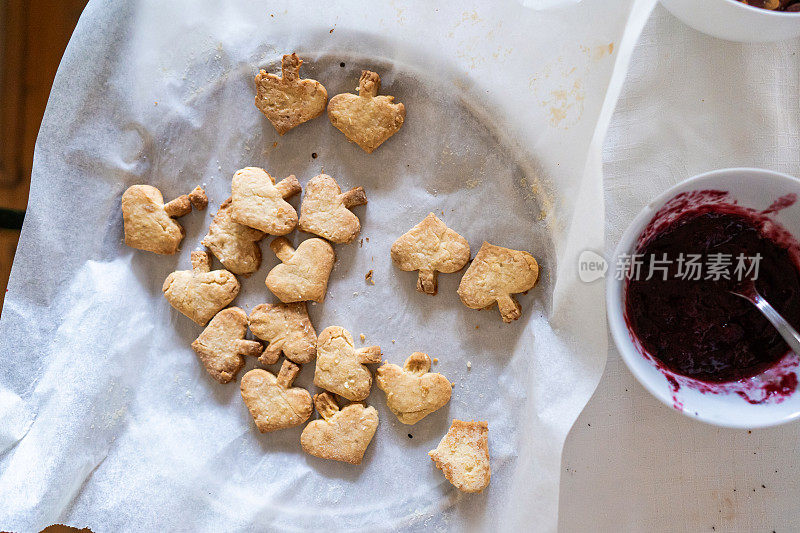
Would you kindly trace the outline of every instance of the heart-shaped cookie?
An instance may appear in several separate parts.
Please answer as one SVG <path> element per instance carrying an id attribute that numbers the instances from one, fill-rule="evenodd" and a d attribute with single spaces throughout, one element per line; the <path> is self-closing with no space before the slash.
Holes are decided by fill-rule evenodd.
<path id="1" fill-rule="evenodd" d="M 317 336 L 309 318 L 305 301 L 286 304 L 262 304 L 255 307 L 252 311 L 249 318 L 251 331 L 256 337 L 269 343 L 259 359 L 262 364 L 267 365 L 276 363 L 281 353 L 296 364 L 305 364 L 313 361 L 316 355 Z"/>
<path id="2" fill-rule="evenodd" d="M 299 230 L 318 235 L 334 243 L 347 244 L 353 241 L 360 231 L 360 219 L 350 211 L 353 207 L 366 204 L 367 200 L 363 187 L 356 187 L 343 194 L 334 178 L 324 174 L 320 174 L 309 181 L 306 187 L 305 197 L 302 202 L 299 223 Z"/>
<path id="3" fill-rule="evenodd" d="M 407 358 L 403 368 L 393 364 L 386 363 L 377 370 L 377 386 L 386 393 L 387 405 L 402 423 L 412 425 L 447 404 L 451 397 L 452 385 L 442 374 L 429 372 L 431 365 L 431 359 L 426 353 L 416 352 Z"/>
<path id="4" fill-rule="evenodd" d="M 357 465 L 361 463 L 363 456 L 375 433 L 379 422 L 378 413 L 374 408 L 358 403 L 349 404 L 340 410 L 332 394 L 322 393 L 314 396 L 314 404 L 322 419 L 310 422 L 303 431 L 301 437 L 301 446 L 305 452 L 317 457 L 345 462 Z"/>
<path id="5" fill-rule="evenodd" d="M 268 371 L 261 369 L 252 369 L 244 375 L 240 385 L 242 397 L 260 432 L 265 433 L 271 431 L 297 426 L 305 422 L 313 412 L 311 395 L 305 389 L 291 385 L 301 369 L 289 360 L 284 360 L 277 377 Z"/>
<path id="6" fill-rule="evenodd" d="M 207 235 L 202 239 L 202 244 L 210 249 L 211 251 L 228 270 L 239 275 L 248 276 L 259 268 L 262 256 L 258 242 L 267 235 L 260 231 L 235 222 L 231 215 L 231 199 L 229 198 L 221 204 L 211 223 Z"/>
<path id="7" fill-rule="evenodd" d="M 231 216 L 234 221 L 249 227 L 271 235 L 285 235 L 292 231 L 298 223 L 298 217 L 296 211 L 285 199 L 301 191 L 301 187 L 296 177 L 291 175 L 275 185 L 275 179 L 263 169 L 255 167 L 247 167 L 237 171 L 232 178 L 231 192 Z"/>
<path id="8" fill-rule="evenodd" d="M 361 75 L 359 83 L 359 94 L 344 93 L 333 96 L 328 106 L 328 115 L 333 126 L 342 131 L 349 140 L 357 144 L 368 153 L 372 152 L 386 140 L 397 132 L 404 123 L 405 109 L 403 103 L 393 104 L 394 96 L 378 96 L 381 82 L 378 73 L 364 70 Z"/>
<path id="9" fill-rule="evenodd" d="M 491 476 L 491 472 L 488 445 L 488 426 L 486 421 L 477 422 L 473 421 L 467 422 L 454 419 L 447 433 L 440 442 L 437 448 L 428 453 L 438 469 L 442 470 L 447 480 L 462 492 L 475 493 L 480 492 L 488 486 Z"/>
<path id="10" fill-rule="evenodd" d="M 248 322 L 247 316 L 241 308 L 233 307 L 222 310 L 216 314 L 209 324 L 191 345 L 201 360 L 207 372 L 216 380 L 223 384 L 232 380 L 244 365 L 244 355 L 259 356 L 263 348 L 260 342 L 245 339 Z"/>
<path id="11" fill-rule="evenodd" d="M 240 285 L 235 276 L 227 270 L 220 270 L 210 271 L 210 256 L 208 252 L 196 251 L 191 253 L 192 270 L 176 271 L 171 273 L 164 282 L 162 289 L 165 297 L 174 308 L 200 325 L 205 325 L 222 309 L 235 299 L 240 289 Z"/>
<path id="12" fill-rule="evenodd" d="M 303 62 L 296 54 L 283 55 L 281 63 L 281 78 L 262 70 L 255 77 L 256 90 L 255 105 L 268 119 L 281 135 L 300 124 L 318 116 L 324 111 L 327 100 L 327 92 L 323 85 L 314 79 L 299 79 L 299 69 Z"/>
<path id="13" fill-rule="evenodd" d="M 391 248 L 391 257 L 400 269 L 404 271 L 419 270 L 417 286 L 418 291 L 433 295 L 437 293 L 437 272 L 450 273 L 456 272 L 465 266 L 469 260 L 470 248 L 466 239 L 448 227 L 431 212 L 425 219 L 395 241 Z"/>
<path id="14" fill-rule="evenodd" d="M 361 401 L 369 395 L 372 383 L 372 376 L 366 364 L 379 363 L 381 359 L 381 350 L 379 346 L 372 346 L 356 349 L 351 335 L 346 329 L 336 326 L 331 326 L 322 331 L 317 341 L 317 359 L 313 384 L 352 401 Z"/>
<path id="15" fill-rule="evenodd" d="M 534 257 L 529 253 L 493 245 L 484 241 L 482 246 L 462 278 L 457 291 L 464 305 L 473 309 L 482 309 L 492 306 L 496 301 L 503 321 L 507 323 L 517 319 L 521 316 L 521 307 L 511 294 L 524 292 L 532 288 L 538 279 L 538 265 Z"/>
<path id="16" fill-rule="evenodd" d="M 269 273 L 265 281 L 268 288 L 284 303 L 289 303 L 310 300 L 320 302 L 324 300 L 329 276 L 335 260 L 335 254 L 331 245 L 322 239 L 314 238 L 303 241 L 295 251 L 287 239 L 280 237 L 275 239 L 270 243 L 270 247 L 282 263 L 275 266 Z"/>
<path id="17" fill-rule="evenodd" d="M 191 211 L 192 204 L 188 195 L 183 195 L 164 205 L 162 193 L 155 187 L 148 185 L 133 185 L 123 193 L 121 204 L 123 216 L 125 243 L 130 247 L 152 252 L 158 254 L 170 255 L 176 252 L 185 234 L 184 228 L 173 219 L 187 214 Z"/>

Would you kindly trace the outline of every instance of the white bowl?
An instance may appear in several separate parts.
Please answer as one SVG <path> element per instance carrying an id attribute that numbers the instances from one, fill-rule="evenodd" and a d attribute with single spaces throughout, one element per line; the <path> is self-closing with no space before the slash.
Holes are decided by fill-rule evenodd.
<path id="1" fill-rule="evenodd" d="M 796 390 L 793 394 L 754 404 L 747 401 L 738 393 L 764 383 L 779 372 L 799 374 L 800 358 L 791 352 L 775 367 L 747 380 L 715 386 L 710 391 L 707 383 L 683 376 L 678 376 L 658 366 L 642 349 L 634 335 L 629 331 L 624 315 L 625 281 L 611 275 L 607 280 L 607 305 L 609 324 L 614 340 L 625 362 L 640 383 L 659 400 L 689 416 L 712 424 L 729 427 L 748 428 L 771 426 L 787 422 L 800 416 L 800 391 Z M 680 193 L 710 189 L 726 191 L 741 205 L 761 211 L 769 207 L 777 199 L 789 194 L 800 194 L 800 180 L 788 175 L 757 169 L 736 168 L 713 171 L 693 177 L 673 187 L 650 202 L 639 214 L 624 233 L 610 263 L 615 266 L 617 258 L 633 254 L 639 237 L 657 212 L 670 200 Z M 800 203 L 770 216 L 797 238 L 800 234 Z"/>
<path id="2" fill-rule="evenodd" d="M 778 12 L 749 6 L 735 0 L 661 0 L 662 4 L 674 15 L 686 24 L 703 33 L 726 40 L 742 42 L 765 42 L 789 39 L 800 36 L 800 13 Z"/>

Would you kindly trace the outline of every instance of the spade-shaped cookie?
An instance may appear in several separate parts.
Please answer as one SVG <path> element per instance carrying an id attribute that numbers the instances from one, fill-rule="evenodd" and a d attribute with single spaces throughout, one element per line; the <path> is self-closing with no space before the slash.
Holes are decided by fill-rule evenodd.
<path id="1" fill-rule="evenodd" d="M 250 329 L 254 336 L 269 343 L 259 359 L 262 364 L 267 365 L 274 364 L 282 353 L 289 359 L 298 364 L 305 364 L 313 361 L 316 355 L 317 336 L 309 318 L 305 301 L 285 304 L 262 304 L 255 307 L 250 314 Z"/>
<path id="2" fill-rule="evenodd" d="M 226 383 L 232 380 L 244 365 L 244 355 L 259 356 L 263 348 L 259 342 L 245 339 L 248 322 L 248 317 L 242 309 L 237 307 L 233 307 L 221 310 L 191 345 L 201 360 L 206 370 L 213 378 L 221 383 Z"/>
<path id="3" fill-rule="evenodd" d="M 452 385 L 442 374 L 429 372 L 431 365 L 431 359 L 426 353 L 416 352 L 406 359 L 403 368 L 387 362 L 377 369 L 377 386 L 386 393 L 387 405 L 402 423 L 412 425 L 447 404 L 451 397 Z"/>
<path id="4" fill-rule="evenodd" d="M 263 169 L 255 167 L 247 167 L 236 171 L 232 179 L 231 191 L 231 217 L 236 222 L 271 235 L 286 235 L 294 229 L 298 221 L 298 217 L 294 207 L 284 200 L 301 191 L 301 187 L 296 177 L 292 175 L 277 183 L 273 177 Z"/>
<path id="5" fill-rule="evenodd" d="M 133 185 L 123 193 L 121 203 L 124 227 L 125 244 L 133 248 L 149 251 L 158 254 L 170 255 L 176 253 L 185 233 L 184 229 L 174 218 L 188 214 L 191 210 L 192 205 L 188 195 L 183 195 L 164 205 L 162 193 L 155 187 L 148 185 Z"/>
<path id="6" fill-rule="evenodd" d="M 202 239 L 202 244 L 210 249 L 211 251 L 229 271 L 239 275 L 248 276 L 258 269 L 262 258 L 259 243 L 266 235 L 265 233 L 236 222 L 232 219 L 231 210 L 231 199 L 229 198 L 221 204 L 211 223 L 207 235 Z"/>
<path id="7" fill-rule="evenodd" d="M 464 305 L 473 309 L 484 309 L 497 303 L 503 321 L 508 323 L 521 317 L 521 307 L 511 294 L 528 291 L 534 286 L 538 278 L 538 265 L 534 257 L 526 252 L 500 247 L 484 242 L 464 275 L 457 291 Z"/>
<path id="8" fill-rule="evenodd" d="M 210 253 L 202 251 L 196 251 L 191 253 L 192 270 L 177 271 L 170 273 L 161 287 L 165 297 L 173 307 L 200 325 L 205 325 L 222 309 L 235 299 L 240 289 L 240 285 L 235 276 L 227 270 L 220 270 L 210 271 Z"/>
<path id="9" fill-rule="evenodd" d="M 396 265 L 403 271 L 419 271 L 417 286 L 418 291 L 433 295 L 437 292 L 437 272 L 450 273 L 456 272 L 465 266 L 469 260 L 470 248 L 466 239 L 448 227 L 431 212 L 425 219 L 395 241 L 391 248 L 391 256 Z"/>
<path id="10" fill-rule="evenodd" d="M 394 96 L 377 96 L 380 89 L 381 81 L 378 73 L 363 70 L 359 82 L 359 94 L 343 93 L 332 97 L 328 107 L 328 114 L 332 125 L 344 133 L 349 140 L 357 144 L 368 153 L 372 152 L 385 141 L 397 132 L 404 123 L 405 115 L 405 106 L 401 103 L 394 104 Z"/>
<path id="11" fill-rule="evenodd" d="M 306 389 L 291 386 L 300 370 L 299 366 L 285 359 L 277 376 L 263 369 L 252 369 L 243 376 L 240 387 L 243 400 L 254 419 L 256 425 L 261 433 L 297 426 L 305 422 L 310 416 L 313 410 L 311 397 Z"/>
<path id="12" fill-rule="evenodd" d="M 256 90 L 255 105 L 268 119 L 277 131 L 281 135 L 300 124 L 318 116 L 324 111 L 327 100 L 327 92 L 323 85 L 316 80 L 299 78 L 299 69 L 303 62 L 296 54 L 283 55 L 281 63 L 281 78 L 262 70 L 255 77 Z"/>
<path id="13" fill-rule="evenodd" d="M 299 230 L 306 232 L 313 233 L 334 243 L 343 244 L 351 243 L 360 231 L 360 222 L 358 217 L 350 211 L 353 207 L 366 204 L 367 200 L 363 187 L 356 187 L 343 194 L 334 178 L 324 174 L 320 174 L 309 181 L 306 187 L 305 196 L 302 202 L 299 223 Z"/>
<path id="14" fill-rule="evenodd" d="M 324 300 L 328 281 L 335 259 L 335 254 L 331 245 L 322 239 L 314 238 L 303 241 L 295 251 L 287 239 L 280 237 L 275 239 L 270 243 L 270 247 L 282 263 L 275 266 L 269 273 L 265 281 L 267 286 L 282 302 L 289 303 L 309 300 L 319 302 Z"/>
<path id="15" fill-rule="evenodd" d="M 381 350 L 379 346 L 372 346 L 355 349 L 352 335 L 346 329 L 336 326 L 331 326 L 322 331 L 317 341 L 317 359 L 314 377 L 314 385 L 339 395 L 351 401 L 361 401 L 369 395 L 372 383 L 372 376 L 365 364 L 379 363 L 381 359 Z"/>
<path id="16" fill-rule="evenodd" d="M 356 465 L 360 464 L 377 428 L 379 421 L 377 410 L 359 403 L 349 404 L 340 410 L 332 394 L 322 393 L 314 396 L 314 404 L 322 419 L 311 421 L 301 433 L 301 446 L 306 453 L 321 458 L 345 462 Z"/>

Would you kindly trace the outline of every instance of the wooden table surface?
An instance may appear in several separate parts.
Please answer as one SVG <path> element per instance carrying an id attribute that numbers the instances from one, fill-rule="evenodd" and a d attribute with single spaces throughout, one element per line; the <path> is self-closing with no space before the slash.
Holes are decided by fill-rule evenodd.
<path id="1" fill-rule="evenodd" d="M 0 152 L 0 208 L 24 210 L 27 204 L 34 147 L 39 128 L 54 77 L 64 50 L 87 0 L 0 0 L 0 39 L 3 49 L 0 55 L 0 136 L 3 140 Z M 0 313 L 19 235 L 18 230 L 0 229 Z"/>

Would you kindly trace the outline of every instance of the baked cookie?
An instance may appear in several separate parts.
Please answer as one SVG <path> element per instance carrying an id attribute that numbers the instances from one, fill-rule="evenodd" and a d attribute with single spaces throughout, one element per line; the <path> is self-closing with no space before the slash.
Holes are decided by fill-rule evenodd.
<path id="1" fill-rule="evenodd" d="M 219 208 L 210 225 L 208 233 L 202 240 L 202 244 L 208 248 L 229 271 L 239 275 L 248 276 L 259 268 L 261 261 L 261 252 L 258 242 L 267 235 L 260 231 L 238 223 L 233 220 L 231 214 L 231 201 L 229 197 Z"/>
<path id="2" fill-rule="evenodd" d="M 534 257 L 526 252 L 500 247 L 484 242 L 464 275 L 457 291 L 464 305 L 473 309 L 483 309 L 491 306 L 497 301 L 502 320 L 507 323 L 517 319 L 521 316 L 521 308 L 511 294 L 527 291 L 534 286 L 538 278 L 538 264 Z"/>
<path id="3" fill-rule="evenodd" d="M 286 235 L 294 229 L 298 221 L 298 217 L 294 207 L 284 200 L 302 191 L 300 184 L 294 174 L 275 184 L 275 179 L 263 169 L 255 167 L 247 167 L 237 171 L 233 176 L 231 188 L 231 218 L 238 223 L 271 235 Z"/>
<path id="4" fill-rule="evenodd" d="M 277 265 L 269 272 L 265 281 L 268 288 L 284 303 L 290 303 L 310 300 L 320 302 L 324 300 L 328 281 L 335 259 L 335 254 L 331 245 L 322 239 L 312 238 L 301 242 L 296 251 L 286 238 L 280 237 L 275 239 L 270 243 L 270 247 L 282 263 Z"/>
<path id="5" fill-rule="evenodd" d="M 208 203 L 208 198 L 205 191 L 202 187 L 198 186 L 189 193 L 188 197 L 193 208 L 199 210 L 203 210 L 207 207 Z"/>
<path id="6" fill-rule="evenodd" d="M 357 216 L 349 210 L 356 206 L 366 204 L 367 200 L 363 187 L 356 187 L 343 194 L 334 178 L 324 174 L 320 174 L 309 181 L 306 187 L 305 196 L 301 205 L 301 213 L 298 226 L 301 231 L 312 233 L 338 244 L 350 244 L 360 232 L 360 222 Z"/>
<path id="7" fill-rule="evenodd" d="M 386 393 L 387 405 L 402 423 L 410 425 L 415 423 L 447 404 L 451 398 L 452 386 L 448 379 L 441 374 L 429 372 L 431 365 L 431 359 L 426 353 L 416 352 L 406 359 L 403 368 L 386 362 L 377 370 L 377 386 Z"/>
<path id="8" fill-rule="evenodd" d="M 262 364 L 267 365 L 276 363 L 281 353 L 290 360 L 298 364 L 305 364 L 313 361 L 316 356 L 317 335 L 309 318 L 305 301 L 285 304 L 262 304 L 255 307 L 252 311 L 249 318 L 250 323 L 249 327 L 254 336 L 269 343 L 259 359 Z"/>
<path id="9" fill-rule="evenodd" d="M 322 331 L 317 341 L 317 359 L 314 377 L 314 385 L 339 395 L 351 401 L 361 401 L 369 395 L 372 383 L 372 376 L 365 364 L 380 363 L 381 359 L 381 350 L 379 346 L 372 346 L 355 349 L 352 335 L 346 329 L 336 326 L 331 326 Z"/>
<path id="10" fill-rule="evenodd" d="M 268 119 L 277 131 L 281 135 L 300 124 L 318 116 L 324 111 L 327 101 L 327 92 L 323 85 L 316 80 L 299 78 L 299 69 L 303 62 L 296 54 L 283 55 L 281 63 L 281 77 L 270 74 L 262 69 L 255 78 L 256 90 L 255 105 Z"/>
<path id="11" fill-rule="evenodd" d="M 490 482 L 491 472 L 488 447 L 488 424 L 484 422 L 453 420 L 450 428 L 435 450 L 430 451 L 429 455 L 435 463 L 436 467 L 442 470 L 447 480 L 462 492 L 475 493 L 480 492 L 486 488 Z"/>
<path id="12" fill-rule="evenodd" d="M 448 227 L 431 212 L 425 219 L 395 241 L 391 248 L 391 257 L 395 264 L 403 271 L 419 271 L 417 286 L 418 291 L 433 295 L 437 293 L 437 272 L 452 273 L 463 268 L 469 260 L 470 248 L 466 239 Z"/>
<path id="13" fill-rule="evenodd" d="M 184 228 L 173 218 L 184 216 L 190 212 L 192 205 L 188 195 L 183 195 L 164 205 L 162 193 L 155 187 L 148 185 L 133 185 L 122 194 L 121 207 L 123 216 L 125 244 L 133 248 L 152 252 L 157 254 L 168 255 L 175 254 L 185 234 Z"/>
<path id="14" fill-rule="evenodd" d="M 240 289 L 240 285 L 235 276 L 227 270 L 220 270 L 210 271 L 211 255 L 204 251 L 193 251 L 191 255 L 192 270 L 175 271 L 168 276 L 163 284 L 162 289 L 165 297 L 174 308 L 200 325 L 205 325 L 222 309 L 235 299 Z"/>
<path id="15" fill-rule="evenodd" d="M 376 431 L 379 420 L 377 410 L 359 403 L 351 403 L 340 410 L 332 394 L 326 392 L 314 396 L 314 404 L 322 419 L 312 421 L 306 426 L 301 435 L 301 446 L 306 453 L 321 458 L 345 462 L 357 465 L 361 463 L 364 454 Z"/>
<path id="16" fill-rule="evenodd" d="M 342 131 L 349 140 L 357 144 L 368 153 L 372 152 L 385 141 L 397 132 L 404 123 L 405 113 L 405 108 L 402 103 L 394 104 L 394 96 L 378 96 L 381 82 L 379 75 L 374 72 L 363 70 L 359 82 L 358 95 L 348 93 L 338 94 L 332 98 L 328 106 L 328 115 L 333 126 Z"/>
<path id="17" fill-rule="evenodd" d="M 259 356 L 263 348 L 260 342 L 245 339 L 248 322 L 247 314 L 237 306 L 221 310 L 212 320 L 191 346 L 200 358 L 207 371 L 214 379 L 223 384 L 232 380 L 244 365 L 244 355 Z"/>
<path id="18" fill-rule="evenodd" d="M 254 419 L 256 425 L 261 433 L 297 426 L 305 422 L 312 414 L 312 398 L 306 389 L 291 386 L 301 368 L 285 359 L 277 376 L 263 369 L 254 369 L 249 371 L 243 376 L 240 387 L 243 400 Z"/>

